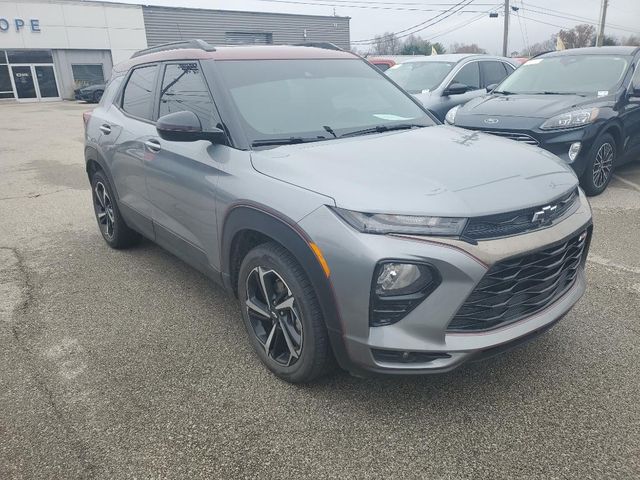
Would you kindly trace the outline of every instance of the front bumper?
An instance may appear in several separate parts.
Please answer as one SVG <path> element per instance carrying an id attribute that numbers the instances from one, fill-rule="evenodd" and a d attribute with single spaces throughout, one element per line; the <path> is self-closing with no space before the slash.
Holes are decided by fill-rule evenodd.
<path id="1" fill-rule="evenodd" d="M 573 214 L 551 227 L 522 235 L 480 242 L 476 246 L 459 240 L 387 235 L 370 235 L 359 233 L 341 221 L 327 208 L 320 208 L 300 222 L 300 226 L 306 231 L 321 249 L 331 271 L 330 277 L 341 322 L 341 332 L 330 331 L 332 338 L 340 340 L 348 362 L 343 367 L 358 375 L 368 372 L 401 374 L 410 373 L 432 373 L 448 371 L 469 360 L 488 355 L 542 332 L 568 312 L 585 291 L 586 282 L 582 263 L 575 282 L 563 295 L 538 313 L 505 326 L 486 331 L 469 333 L 447 332 L 447 325 L 492 265 L 504 259 L 524 254 L 561 241 L 588 229 L 591 224 L 591 211 L 585 196 L 581 191 L 579 207 Z M 369 306 L 372 275 L 378 262 L 386 259 L 403 260 L 428 263 L 436 267 L 442 278 L 441 284 L 421 303 L 400 321 L 391 325 L 376 327 L 369 327 Z M 429 360 L 406 363 L 380 358 L 374 351 L 391 351 L 445 354 Z"/>

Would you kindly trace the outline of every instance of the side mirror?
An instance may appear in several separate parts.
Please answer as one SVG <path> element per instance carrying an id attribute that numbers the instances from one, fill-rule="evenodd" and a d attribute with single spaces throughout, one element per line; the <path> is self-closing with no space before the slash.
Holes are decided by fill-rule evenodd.
<path id="1" fill-rule="evenodd" d="M 490 93 L 499 85 L 496 83 L 492 84 L 491 84 L 487 86 L 486 85 L 486 90 L 489 94 Z"/>
<path id="2" fill-rule="evenodd" d="M 453 95 L 457 95 L 465 93 L 469 90 L 469 86 L 459 83 L 452 83 L 444 90 L 443 95 L 448 96 Z"/>
<path id="3" fill-rule="evenodd" d="M 165 115 L 159 118 L 156 123 L 156 128 L 160 137 L 165 140 L 183 142 L 190 142 L 200 140 L 207 140 L 215 144 L 226 143 L 226 135 L 223 130 L 216 128 L 207 131 L 203 131 L 201 123 L 197 115 L 190 111 L 181 111 Z"/>

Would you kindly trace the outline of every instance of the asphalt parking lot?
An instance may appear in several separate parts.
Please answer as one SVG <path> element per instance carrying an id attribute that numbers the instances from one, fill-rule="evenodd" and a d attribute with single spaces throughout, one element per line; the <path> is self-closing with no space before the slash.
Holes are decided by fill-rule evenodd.
<path id="1" fill-rule="evenodd" d="M 129 251 L 113 251 L 104 244 L 95 225 L 83 160 L 82 114 L 89 106 L 64 102 L 45 104 L 0 104 L 0 478 L 353 478 L 506 479 L 521 478 L 632 479 L 640 476 L 640 162 L 620 169 L 605 194 L 592 200 L 596 227 L 588 266 L 589 290 L 573 311 L 547 334 L 515 351 L 441 376 L 361 379 L 341 373 L 310 386 L 291 386 L 268 374 L 249 348 L 235 300 L 188 266 L 149 242 Z"/>

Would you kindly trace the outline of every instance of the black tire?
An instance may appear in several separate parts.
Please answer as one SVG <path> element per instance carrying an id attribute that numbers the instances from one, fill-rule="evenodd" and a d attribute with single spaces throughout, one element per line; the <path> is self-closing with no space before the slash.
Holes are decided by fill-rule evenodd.
<path id="1" fill-rule="evenodd" d="M 612 135 L 606 133 L 598 137 L 591 149 L 587 161 L 586 169 L 582 175 L 580 183 L 585 192 L 588 196 L 595 196 L 601 194 L 606 188 L 612 178 L 615 165 L 617 152 L 615 140 Z"/>
<path id="2" fill-rule="evenodd" d="M 99 229 L 106 243 L 111 247 L 115 249 L 123 249 L 137 244 L 140 240 L 140 235 L 136 232 L 128 227 L 124 221 L 117 205 L 113 191 L 106 176 L 102 171 L 99 170 L 93 174 L 91 179 L 92 195 L 92 201 Z"/>
<path id="3" fill-rule="evenodd" d="M 96 90 L 93 95 L 93 99 L 94 103 L 99 103 L 102 97 L 103 93 L 103 91 L 101 90 Z"/>
<path id="4" fill-rule="evenodd" d="M 238 292 L 241 305 L 243 319 L 251 343 L 256 353 L 263 363 L 279 378 L 292 383 L 305 383 L 310 382 L 329 372 L 335 365 L 324 321 L 316 294 L 305 272 L 292 255 L 277 243 L 265 243 L 254 248 L 243 258 L 238 277 Z M 273 293 L 268 309 L 264 308 L 262 316 L 249 306 L 247 301 L 251 296 L 253 305 L 267 307 L 262 294 L 265 290 L 261 286 L 267 285 L 267 290 Z M 288 302 L 292 298 L 289 309 L 277 310 L 274 304 L 283 304 Z M 292 352 L 298 352 L 297 358 Z"/>

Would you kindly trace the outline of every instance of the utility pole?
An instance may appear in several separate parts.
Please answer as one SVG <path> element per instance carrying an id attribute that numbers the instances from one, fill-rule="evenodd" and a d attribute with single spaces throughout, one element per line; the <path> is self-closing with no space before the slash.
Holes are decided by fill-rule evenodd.
<path id="1" fill-rule="evenodd" d="M 505 0 L 504 5 L 504 24 L 503 45 L 503 49 L 502 53 L 503 57 L 508 56 L 508 45 L 509 23 L 509 17 L 510 11 L 509 0 Z"/>
<path id="2" fill-rule="evenodd" d="M 606 17 L 606 13 L 608 5 L 608 0 L 602 0 L 599 28 L 596 40 L 596 46 L 602 46 L 604 41 L 604 33 Z"/>

